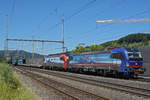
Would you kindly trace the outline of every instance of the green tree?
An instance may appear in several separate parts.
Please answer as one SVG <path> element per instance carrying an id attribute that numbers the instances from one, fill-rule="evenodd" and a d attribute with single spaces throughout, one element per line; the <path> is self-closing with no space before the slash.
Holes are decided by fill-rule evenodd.
<path id="1" fill-rule="evenodd" d="M 91 51 L 101 51 L 103 48 L 103 46 L 101 45 L 92 45 L 89 47 Z"/>
<path id="2" fill-rule="evenodd" d="M 119 46 L 117 42 L 112 42 L 112 47 L 115 47 Z"/>

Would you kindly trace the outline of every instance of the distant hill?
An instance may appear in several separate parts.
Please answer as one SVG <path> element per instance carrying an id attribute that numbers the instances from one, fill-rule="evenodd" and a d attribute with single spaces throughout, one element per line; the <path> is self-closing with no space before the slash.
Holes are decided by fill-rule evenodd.
<path id="1" fill-rule="evenodd" d="M 16 51 L 18 50 L 10 50 L 8 51 L 9 57 L 14 57 L 19 56 L 24 57 L 29 59 L 32 58 L 32 53 L 22 50 Z M 41 54 L 34 53 L 34 58 L 41 58 L 45 55 L 39 55 Z M 3 58 L 4 56 L 4 50 L 0 50 L 0 57 Z"/>
<path id="2" fill-rule="evenodd" d="M 137 43 L 150 41 L 150 34 L 138 33 L 136 34 L 132 34 L 128 35 L 125 37 L 119 39 L 118 42 L 119 43 L 125 42 L 128 43 Z"/>
<path id="3" fill-rule="evenodd" d="M 77 46 L 76 49 L 75 49 L 69 52 L 74 53 L 78 53 L 90 51 L 103 51 L 108 48 L 119 47 L 129 47 L 142 49 L 145 48 L 150 48 L 150 34 L 146 33 L 148 34 L 142 33 L 134 33 L 136 34 L 131 34 L 121 38 L 117 40 L 105 42 L 105 43 L 94 45 L 84 47 L 82 46 Z M 10 56 L 14 57 L 18 55 L 26 58 L 30 58 L 28 59 L 32 58 L 32 53 L 21 50 L 20 51 L 12 50 L 10 51 L 9 52 L 9 56 L 12 57 Z M 34 57 L 37 58 L 41 58 L 45 55 L 39 55 L 41 54 L 34 53 Z M 0 50 L 0 57 L 4 57 L 4 51 L 2 50 Z"/>
<path id="4" fill-rule="evenodd" d="M 105 43 L 94 45 L 84 47 L 82 46 L 77 46 L 76 49 L 72 50 L 73 53 L 77 53 L 89 51 L 102 51 L 106 49 L 106 48 L 121 47 L 129 47 L 142 49 L 140 48 L 146 48 L 150 47 L 150 34 L 146 33 L 148 34 L 142 33 L 134 33 L 136 34 L 131 34 L 121 38 L 117 40 L 105 42 Z"/>

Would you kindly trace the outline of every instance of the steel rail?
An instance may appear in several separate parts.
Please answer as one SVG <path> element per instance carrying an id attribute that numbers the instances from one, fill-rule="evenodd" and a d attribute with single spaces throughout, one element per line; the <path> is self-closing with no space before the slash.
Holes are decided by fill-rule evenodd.
<path id="1" fill-rule="evenodd" d="M 33 74 L 30 76 L 35 76 L 39 78 L 39 76 L 41 80 L 43 78 L 45 80 L 49 80 L 47 81 L 52 83 L 51 84 L 53 83 L 52 82 L 56 84 L 59 84 L 59 88 L 60 86 L 60 85 L 67 88 L 69 87 L 71 89 L 75 91 L 78 91 L 76 92 L 81 94 L 80 95 L 82 94 L 88 97 L 89 99 L 89 97 L 96 98 L 93 100 L 108 100 L 108 99 L 95 94 L 82 90 L 71 86 L 63 83 L 61 83 L 57 81 L 44 77 L 38 74 L 32 73 L 28 71 L 27 73 L 30 74 L 28 73 Z M 81 99 L 73 96 L 75 95 L 71 95 L 69 92 L 69 96 L 70 95 L 78 100 L 79 100 Z M 66 93 L 67 95 L 67 92 L 63 92 Z M 62 91 L 61 89 L 60 91 Z M 20 69 L 20 68 L 19 67 L 19 69 Z M 54 86 L 52 86 L 52 87 L 53 87 Z M 58 90 L 59 90 L 59 89 L 58 88 Z"/>
<path id="2" fill-rule="evenodd" d="M 26 76 L 31 78 L 32 79 L 37 81 L 38 83 L 43 84 L 46 88 L 53 89 L 59 92 L 59 93 L 67 96 L 67 100 L 80 100 L 76 98 L 71 95 L 60 90 L 56 88 L 51 86 L 44 82 L 38 79 L 33 77 L 34 76 L 27 74 L 29 73 L 26 73 L 23 71 L 19 69 L 14 68 L 16 69 L 14 70 L 16 70 L 22 74 Z M 72 98 L 73 99 L 68 99 L 68 98 Z"/>
<path id="3" fill-rule="evenodd" d="M 136 95 L 140 97 L 150 98 L 150 90 L 139 88 L 128 86 L 117 84 L 112 83 L 108 82 L 101 81 L 89 79 L 88 78 L 84 78 L 76 76 L 71 76 L 65 75 L 61 73 L 57 73 L 50 71 L 52 72 L 49 72 L 45 70 L 40 70 L 35 68 L 34 71 L 40 72 L 42 73 L 43 71 L 45 75 L 46 74 L 56 76 L 63 78 L 72 80 L 88 84 L 92 85 L 106 88 L 119 91 L 132 94 Z"/>

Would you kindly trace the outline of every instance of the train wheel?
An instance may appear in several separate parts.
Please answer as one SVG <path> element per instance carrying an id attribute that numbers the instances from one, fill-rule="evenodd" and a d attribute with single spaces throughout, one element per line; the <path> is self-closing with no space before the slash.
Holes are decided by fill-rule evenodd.
<path id="1" fill-rule="evenodd" d="M 135 78 L 137 79 L 138 78 L 138 74 L 135 74 L 134 77 Z"/>

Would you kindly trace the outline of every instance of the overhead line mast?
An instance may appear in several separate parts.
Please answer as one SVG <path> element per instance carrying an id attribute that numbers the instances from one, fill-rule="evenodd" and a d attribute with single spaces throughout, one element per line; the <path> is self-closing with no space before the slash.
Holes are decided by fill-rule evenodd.
<path id="1" fill-rule="evenodd" d="M 25 39 L 10 39 L 10 38 L 6 40 L 11 41 L 22 41 L 35 42 L 43 42 L 41 43 L 46 42 L 52 42 L 59 43 L 63 43 L 63 41 L 59 41 L 49 40 L 37 40 L 33 39 L 35 40 L 31 39 L 33 40 Z"/>
<path id="2" fill-rule="evenodd" d="M 63 34 L 62 39 L 62 50 L 64 53 L 64 13 L 62 16 L 62 36 Z"/>
<path id="3" fill-rule="evenodd" d="M 4 54 L 6 60 L 8 56 L 8 15 L 6 15 L 6 37 L 5 41 Z"/>

